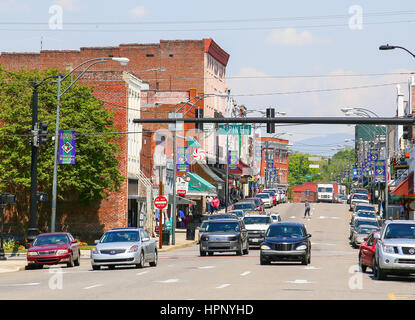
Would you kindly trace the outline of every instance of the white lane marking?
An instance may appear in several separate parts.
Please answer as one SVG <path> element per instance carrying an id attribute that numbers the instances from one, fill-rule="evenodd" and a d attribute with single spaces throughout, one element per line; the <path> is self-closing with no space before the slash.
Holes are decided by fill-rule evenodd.
<path id="1" fill-rule="evenodd" d="M 222 289 L 227 287 L 231 285 L 229 284 L 223 284 L 221 285 L 215 288 L 219 289 Z"/>
<path id="2" fill-rule="evenodd" d="M 245 276 L 251 273 L 250 271 L 245 271 L 247 272 L 243 272 L 243 273 L 239 275 L 244 276 Z"/>
<path id="3" fill-rule="evenodd" d="M 304 268 L 306 270 L 315 270 L 320 269 L 320 268 L 312 266 L 309 266 Z"/>
<path id="4" fill-rule="evenodd" d="M 141 272 L 136 274 L 137 276 L 142 275 L 150 272 L 148 271 L 143 271 L 145 272 Z"/>
<path id="5" fill-rule="evenodd" d="M 296 280 L 294 281 L 285 281 L 286 283 L 301 284 L 307 284 L 312 283 L 314 282 L 310 282 L 307 280 Z"/>
<path id="6" fill-rule="evenodd" d="M 295 219 L 297 217 L 295 216 L 291 216 L 290 219 Z"/>
<path id="7" fill-rule="evenodd" d="M 170 279 L 166 280 L 160 281 L 156 281 L 154 282 L 165 283 L 175 283 L 179 281 L 179 279 Z"/>
<path id="8" fill-rule="evenodd" d="M 22 284 L 4 284 L 0 285 L 0 286 L 4 287 L 11 286 L 17 287 L 15 286 L 31 286 L 40 285 L 40 283 L 24 283 Z"/>
<path id="9" fill-rule="evenodd" d="M 98 284 L 90 286 L 84 288 L 82 288 L 86 290 L 90 289 L 103 286 L 103 284 Z"/>
<path id="10" fill-rule="evenodd" d="M 201 266 L 203 267 L 198 267 L 198 269 L 209 269 L 216 268 L 216 266 Z"/>

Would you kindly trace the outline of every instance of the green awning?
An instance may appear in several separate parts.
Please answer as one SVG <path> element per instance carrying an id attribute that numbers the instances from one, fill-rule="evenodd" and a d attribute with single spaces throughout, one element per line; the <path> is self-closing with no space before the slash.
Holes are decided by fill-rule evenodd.
<path id="1" fill-rule="evenodd" d="M 191 178 L 189 182 L 188 189 L 189 192 L 196 192 L 194 191 L 201 192 L 216 192 L 216 187 L 198 175 L 194 173 L 189 172 L 188 175 Z"/>

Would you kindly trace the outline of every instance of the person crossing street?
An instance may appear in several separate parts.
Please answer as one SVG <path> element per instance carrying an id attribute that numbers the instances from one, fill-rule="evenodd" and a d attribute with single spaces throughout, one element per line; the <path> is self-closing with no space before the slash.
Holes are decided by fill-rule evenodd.
<path id="1" fill-rule="evenodd" d="M 311 218 L 310 215 L 310 204 L 307 199 L 305 202 L 305 209 L 304 218 L 308 217 L 307 216 L 307 214 L 309 218 Z"/>

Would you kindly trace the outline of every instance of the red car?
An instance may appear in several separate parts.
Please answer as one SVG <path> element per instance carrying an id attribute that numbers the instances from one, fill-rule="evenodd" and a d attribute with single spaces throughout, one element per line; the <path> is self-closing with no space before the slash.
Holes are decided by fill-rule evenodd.
<path id="1" fill-rule="evenodd" d="M 37 236 L 33 242 L 31 243 L 27 253 L 27 260 L 28 264 L 26 269 L 37 268 L 41 268 L 45 265 L 66 264 L 68 267 L 79 266 L 80 262 L 80 250 L 77 242 L 70 233 L 45 233 Z"/>
<path id="2" fill-rule="evenodd" d="M 274 191 L 270 190 L 264 190 L 261 192 L 265 193 L 269 193 L 271 195 L 273 202 L 274 207 L 276 204 L 277 206 L 277 197 Z"/>
<path id="3" fill-rule="evenodd" d="M 380 232 L 378 231 L 374 231 L 368 236 L 369 237 L 364 239 L 365 241 L 360 245 L 359 258 L 359 265 L 360 269 L 362 272 L 366 272 L 367 267 L 370 267 L 373 271 L 373 258 L 374 258 L 377 239 L 373 235 Z"/>
<path id="4" fill-rule="evenodd" d="M 254 201 L 255 202 L 256 210 L 260 212 L 264 211 L 262 201 L 260 198 L 252 197 L 250 198 L 245 198 L 244 200 L 250 201 Z"/>
<path id="5" fill-rule="evenodd" d="M 362 188 L 355 188 L 353 191 L 351 196 L 353 196 L 353 194 L 363 194 L 368 195 L 368 199 L 371 200 L 371 199 L 368 189 Z"/>

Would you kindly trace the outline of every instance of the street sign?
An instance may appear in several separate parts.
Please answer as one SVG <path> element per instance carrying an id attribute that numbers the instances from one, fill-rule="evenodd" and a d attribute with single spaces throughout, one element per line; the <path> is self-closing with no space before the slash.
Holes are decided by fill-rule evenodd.
<path id="1" fill-rule="evenodd" d="M 218 127 L 218 134 L 221 135 L 251 135 L 251 125 L 243 124 L 219 124 Z"/>
<path id="2" fill-rule="evenodd" d="M 323 159 L 320 157 L 308 157 L 308 160 L 311 161 L 320 161 Z"/>
<path id="3" fill-rule="evenodd" d="M 154 203 L 154 204 L 157 209 L 163 209 L 167 207 L 168 202 L 166 197 L 163 196 L 159 196 L 155 198 Z"/>
<path id="4" fill-rule="evenodd" d="M 309 164 L 309 168 L 319 168 L 319 164 Z"/>

